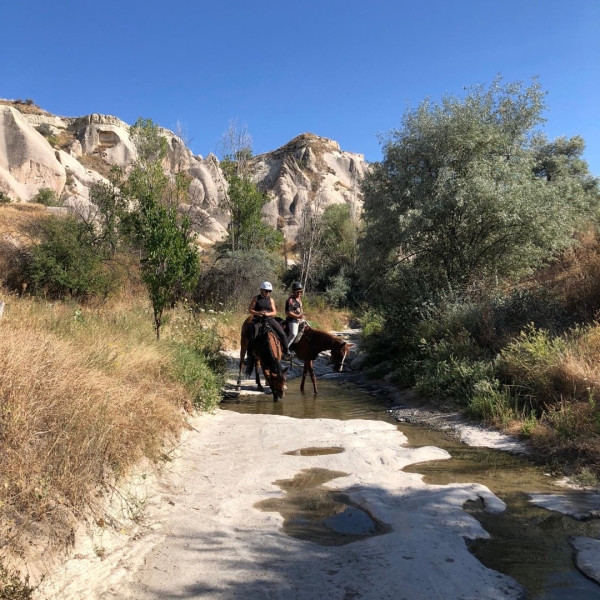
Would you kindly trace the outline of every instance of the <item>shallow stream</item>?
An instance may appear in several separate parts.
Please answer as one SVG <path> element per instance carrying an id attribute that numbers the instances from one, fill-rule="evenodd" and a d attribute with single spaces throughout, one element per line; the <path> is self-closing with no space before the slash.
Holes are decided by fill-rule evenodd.
<path id="1" fill-rule="evenodd" d="M 441 485 L 453 483 L 482 483 L 507 504 L 507 510 L 500 514 L 487 514 L 479 502 L 467 503 L 464 508 L 491 534 L 491 539 L 468 542 L 470 550 L 486 566 L 511 576 L 528 589 L 530 598 L 537 600 L 600 600 L 600 586 L 584 577 L 575 567 L 568 537 L 580 535 L 600 539 L 600 520 L 581 521 L 535 506 L 529 502 L 528 492 L 564 493 L 541 468 L 524 459 L 496 450 L 469 447 L 439 431 L 434 431 L 422 426 L 401 423 L 397 426 L 407 437 L 409 446 L 434 446 L 447 450 L 452 459 L 415 464 L 407 467 L 405 471 L 423 474 L 425 483 Z M 275 482 L 289 494 L 276 506 L 272 503 L 259 507 L 263 510 L 279 510 L 286 520 L 283 530 L 290 535 L 325 544 L 348 543 L 365 536 L 385 534 L 385 524 L 376 523 L 372 525 L 347 496 L 340 494 L 325 497 L 320 484 L 334 477 L 333 473 L 299 474 L 294 480 Z M 390 407 L 385 395 L 364 389 L 340 377 L 319 378 L 319 396 L 299 393 L 299 382 L 292 380 L 285 398 L 275 404 L 270 394 L 224 399 L 221 408 L 242 413 L 282 415 L 297 418 L 370 419 L 396 423 L 387 411 Z M 315 501 L 315 493 L 320 497 L 318 527 L 314 528 L 316 516 L 305 514 L 308 506 Z M 349 533 L 340 530 L 340 522 L 350 522 L 357 523 Z M 299 454 L 318 452 L 317 448 L 295 450 Z M 289 492 L 299 487 L 303 489 L 302 494 Z M 333 535 L 324 535 L 324 530 L 333 530 Z M 318 485 L 312 485 L 316 474 Z M 312 481 L 307 490 L 303 484 Z M 344 513 L 344 519 L 334 517 Z M 332 453 L 338 449 L 325 449 Z"/>

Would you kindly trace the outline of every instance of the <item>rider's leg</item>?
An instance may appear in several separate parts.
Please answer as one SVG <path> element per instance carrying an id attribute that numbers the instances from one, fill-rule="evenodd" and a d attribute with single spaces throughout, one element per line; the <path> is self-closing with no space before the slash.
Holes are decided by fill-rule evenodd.
<path id="1" fill-rule="evenodd" d="M 288 321 L 289 335 L 287 339 L 288 343 L 288 347 L 291 347 L 298 333 L 299 327 L 299 322 L 297 321 Z"/>
<path id="2" fill-rule="evenodd" d="M 269 321 L 272 327 L 277 334 L 282 344 L 284 354 L 289 354 L 289 350 L 288 341 L 286 336 L 283 330 L 279 324 L 274 318 L 270 318 Z"/>

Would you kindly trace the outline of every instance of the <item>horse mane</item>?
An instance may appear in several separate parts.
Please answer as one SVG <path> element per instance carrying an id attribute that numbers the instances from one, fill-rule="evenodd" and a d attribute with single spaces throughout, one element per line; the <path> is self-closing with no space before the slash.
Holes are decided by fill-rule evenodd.
<path id="1" fill-rule="evenodd" d="M 322 330 L 310 328 L 310 334 L 311 341 L 315 338 L 323 342 L 327 341 L 331 343 L 331 347 L 338 345 L 343 345 L 346 341 L 328 332 Z"/>
<path id="2" fill-rule="evenodd" d="M 260 335 L 256 341 L 259 348 L 266 347 L 270 361 L 269 369 L 274 372 L 279 376 L 283 375 L 279 362 L 273 353 L 269 339 L 269 334 L 272 333 L 275 343 L 279 343 L 279 341 L 276 334 L 271 327 L 265 331 L 264 335 Z M 247 377 L 251 377 L 255 364 L 254 358 L 252 355 L 250 363 L 246 369 L 245 373 Z M 262 361 L 264 367 L 264 361 Z"/>

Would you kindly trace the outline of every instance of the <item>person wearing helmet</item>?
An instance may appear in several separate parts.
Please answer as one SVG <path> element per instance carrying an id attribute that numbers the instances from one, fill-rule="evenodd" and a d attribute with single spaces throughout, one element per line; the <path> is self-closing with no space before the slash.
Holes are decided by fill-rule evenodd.
<path id="1" fill-rule="evenodd" d="M 292 292 L 290 296 L 287 300 L 285 306 L 286 321 L 288 322 L 289 333 L 288 340 L 288 346 L 291 346 L 294 342 L 299 330 L 299 321 L 305 318 L 303 312 L 302 301 L 303 287 L 300 282 L 294 282 L 291 287 Z"/>
<path id="2" fill-rule="evenodd" d="M 276 333 L 282 343 L 284 358 L 286 360 L 290 358 L 288 342 L 285 333 L 278 322 L 274 318 L 276 314 L 276 309 L 274 301 L 271 295 L 273 288 L 271 282 L 265 281 L 261 283 L 259 295 L 253 297 L 249 306 L 249 311 L 253 317 L 253 323 L 258 323 L 263 316 L 267 317 L 271 326 Z"/>

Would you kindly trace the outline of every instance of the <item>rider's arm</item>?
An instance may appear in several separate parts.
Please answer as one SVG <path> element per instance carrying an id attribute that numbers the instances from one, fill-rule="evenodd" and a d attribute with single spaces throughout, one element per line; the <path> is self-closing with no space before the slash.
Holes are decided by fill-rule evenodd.
<path id="1" fill-rule="evenodd" d="M 297 318 L 295 314 L 290 310 L 290 305 L 289 298 L 286 302 L 285 307 L 285 311 L 286 317 L 293 318 L 291 319 L 295 319 Z"/>
<path id="2" fill-rule="evenodd" d="M 271 302 L 271 311 L 267 313 L 265 313 L 265 316 L 269 317 L 273 317 L 276 315 L 276 311 L 275 304 L 273 298 L 270 298 Z"/>
<path id="3" fill-rule="evenodd" d="M 286 316 L 296 320 L 304 318 L 304 316 L 301 311 L 300 313 L 293 312 L 292 310 L 286 310 Z M 286 309 L 290 307 L 289 300 L 286 304 Z"/>
<path id="4" fill-rule="evenodd" d="M 255 312 L 254 307 L 256 304 L 258 296 L 254 296 L 251 301 L 249 308 L 249 313 L 252 315 L 256 316 L 260 316 L 262 315 L 262 311 L 256 311 Z"/>

